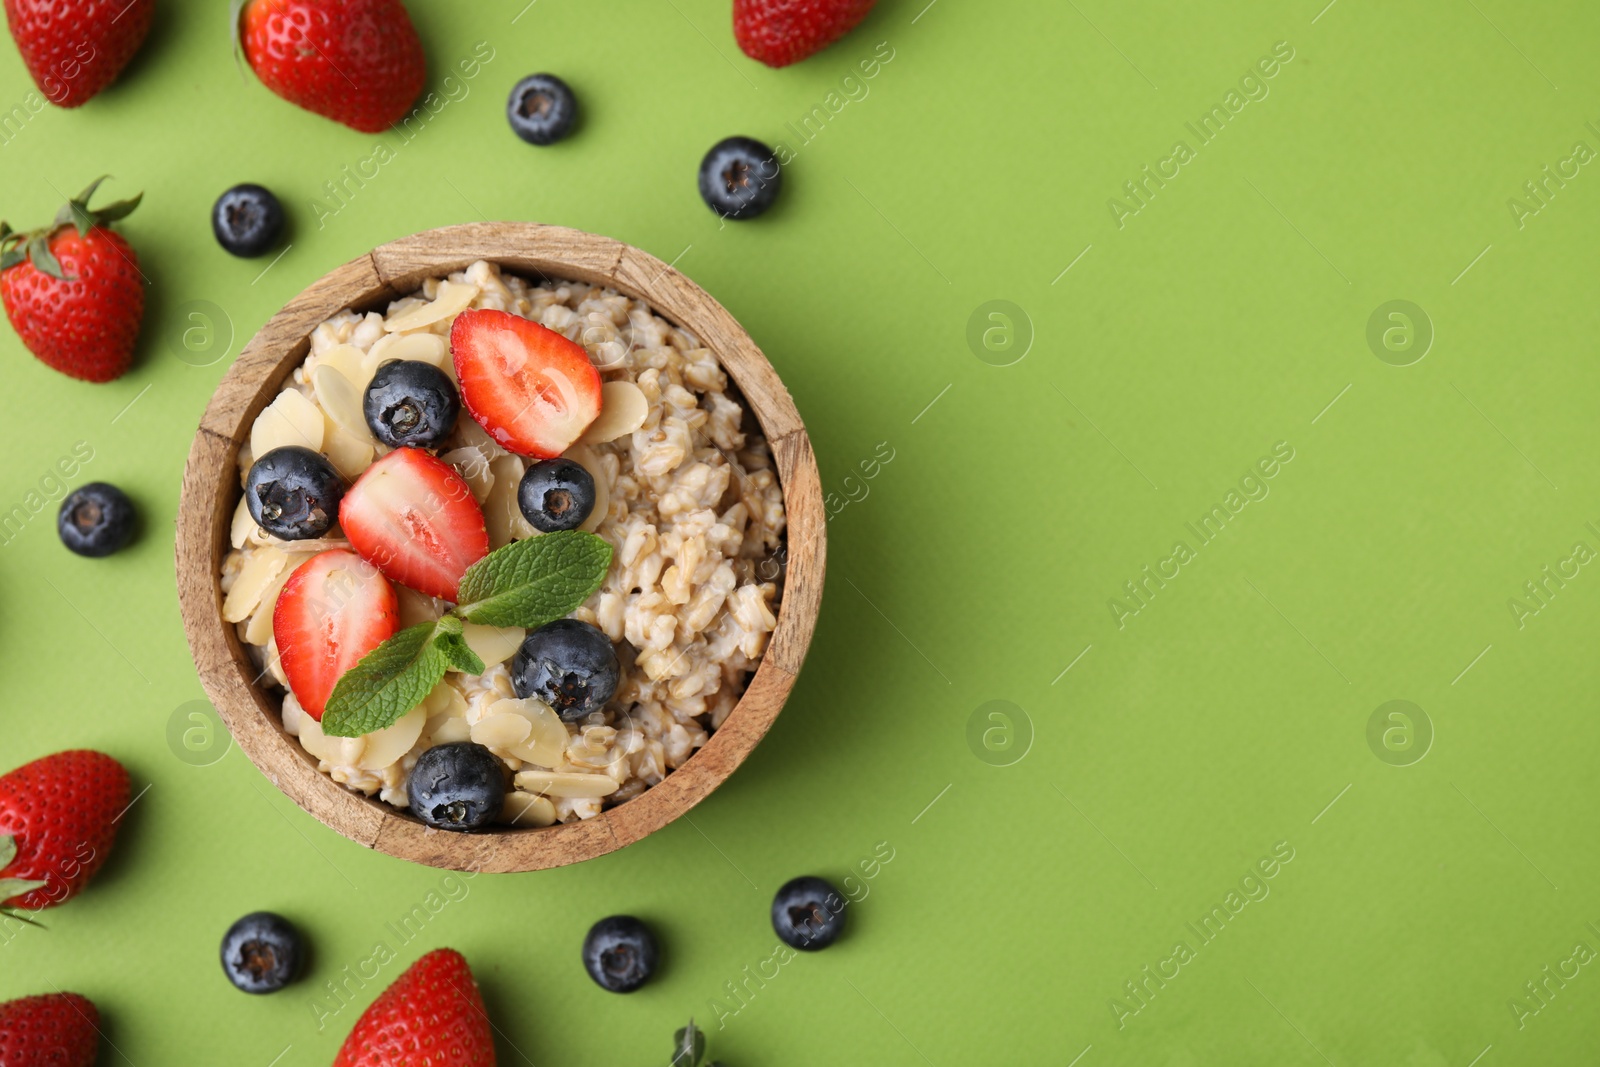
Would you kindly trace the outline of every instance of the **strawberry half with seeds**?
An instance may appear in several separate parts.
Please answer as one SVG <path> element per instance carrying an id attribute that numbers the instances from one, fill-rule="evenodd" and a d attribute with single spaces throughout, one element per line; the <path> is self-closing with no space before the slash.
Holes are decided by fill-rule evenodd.
<path id="1" fill-rule="evenodd" d="M 452 467 L 419 448 L 398 448 L 375 461 L 346 492 L 340 505 L 339 525 L 357 552 L 390 579 L 430 596 L 455 602 L 460 581 L 468 568 L 489 553 L 489 544 L 484 515 L 468 485 Z"/>
<path id="2" fill-rule="evenodd" d="M 496 1059 L 490 1025 L 480 992 L 465 959 L 453 949 L 439 949 L 426 954 L 398 977 L 361 1015 L 336 1057 L 334 1067 L 495 1067 Z"/>
<path id="3" fill-rule="evenodd" d="M 99 1044 L 99 1014 L 94 1004 L 87 998 L 75 993 L 55 993 L 25 997 L 0 1004 L 0 1064 L 4 1067 L 93 1067 Z"/>
<path id="4" fill-rule="evenodd" d="M 68 5 L 55 0 L 4 0 L 9 29 L 33 81 L 45 97 L 58 106 L 69 108 L 80 106 L 114 81 L 142 44 L 153 22 L 155 0 L 76 0 Z"/>
<path id="5" fill-rule="evenodd" d="M 771 67 L 780 68 L 804 59 L 828 46 L 855 28 L 874 7 L 876 0 L 734 0 L 733 15 L 735 37 L 744 54 Z"/>
<path id="6" fill-rule="evenodd" d="M 130 779 L 122 765 L 111 757 L 93 750 L 71 750 L 43 757 L 0 776 L 0 910 L 38 911 L 62 903 L 80 893 L 105 860 L 115 840 L 119 818 L 129 805 Z"/>
<path id="7" fill-rule="evenodd" d="M 48 366 L 77 379 L 100 383 L 120 377 L 131 366 L 144 308 L 144 284 L 136 253 L 124 238 L 106 227 L 133 212 L 143 194 L 96 209 L 87 206 L 103 177 L 61 208 L 51 225 L 28 232 L 17 232 L 0 220 L 0 297 L 10 322 L 28 350 Z"/>
<path id="8" fill-rule="evenodd" d="M 335 549 L 319 553 L 297 567 L 281 589 L 273 614 L 273 633 L 282 669 L 299 704 L 312 718 L 321 721 L 326 703 L 341 675 L 396 632 L 399 617 L 397 597 L 389 582 L 370 563 L 349 550 Z"/>
<path id="9" fill-rule="evenodd" d="M 409 112 L 425 85 L 426 67 L 422 44 L 401 0 L 244 0 L 233 0 L 234 25 L 249 64 L 266 88 L 289 102 L 362 132 L 378 134 L 401 120 Z"/>
<path id="10" fill-rule="evenodd" d="M 539 459 L 552 459 L 564 453 L 598 415 L 601 407 L 601 379 L 583 347 L 544 326 L 512 314 L 490 309 L 474 309 L 461 312 L 452 325 L 450 342 L 462 398 L 472 416 L 503 448 Z"/>

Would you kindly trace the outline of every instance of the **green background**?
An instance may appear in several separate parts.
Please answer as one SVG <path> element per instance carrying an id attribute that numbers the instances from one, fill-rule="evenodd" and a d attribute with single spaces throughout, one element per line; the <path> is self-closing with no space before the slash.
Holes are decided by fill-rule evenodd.
<path id="1" fill-rule="evenodd" d="M 771 72 L 737 52 L 725 1 L 412 3 L 434 86 L 482 40 L 495 55 L 413 139 L 358 134 L 287 105 L 234 69 L 222 5 L 164 0 L 150 41 L 118 84 L 78 111 L 43 110 L 0 144 L 4 217 L 31 225 L 103 171 L 108 198 L 145 190 L 145 205 L 123 225 L 151 282 L 139 364 L 117 384 L 91 387 L 46 370 L 6 330 L 4 511 L 81 440 L 96 454 L 80 477 L 118 482 L 149 518 L 138 547 L 103 563 L 73 558 L 55 542 L 50 506 L 0 550 L 5 767 L 69 746 L 96 746 L 124 760 L 141 792 L 110 863 L 89 892 L 0 946 L 0 997 L 67 988 L 91 995 L 107 1018 L 104 1063 L 327 1064 L 361 1006 L 426 948 L 459 948 L 483 983 L 505 1064 L 662 1062 L 674 1027 L 695 1014 L 729 1066 L 827 1063 L 1540 1064 L 1581 1062 L 1600 1037 L 1600 968 L 1588 965 L 1536 1002 L 1523 986 L 1599 939 L 1594 700 L 1600 581 L 1588 564 L 1519 620 L 1507 601 L 1599 535 L 1594 276 L 1600 183 L 1589 163 L 1519 222 L 1507 202 L 1583 143 L 1600 149 L 1599 12 L 1580 4 L 1226 0 L 1212 5 L 884 0 L 858 32 L 803 65 Z M 807 668 L 776 728 L 745 766 L 690 816 L 622 852 L 566 870 L 476 878 L 320 1033 L 312 1006 L 320 985 L 359 961 L 444 875 L 361 850 L 281 797 L 236 749 L 196 756 L 168 743 L 168 722 L 200 697 L 173 595 L 172 526 L 186 448 L 208 396 L 245 339 L 281 304 L 329 268 L 403 233 L 480 218 L 543 220 L 610 235 L 673 261 L 732 310 L 776 364 L 808 424 L 832 505 L 828 592 Z M 740 1004 L 723 988 L 773 953 L 767 903 L 781 881 L 810 871 L 855 880 L 848 940 L 791 962 Z M 700 154 L 733 132 L 785 143 L 793 153 L 779 206 L 759 222 L 720 225 L 694 191 Z M 316 944 L 308 980 L 278 996 L 247 999 L 224 982 L 214 954 L 226 925 L 257 907 L 290 915 Z M 667 961 L 653 984 L 627 999 L 601 993 L 582 973 L 577 949 L 590 922 L 625 910 L 658 927 Z M 211 200 L 240 180 L 274 188 L 293 215 L 292 247 L 276 262 L 231 259 L 208 232 Z M 567 77 L 586 112 L 580 134 L 550 150 L 523 146 L 502 119 L 509 85 L 537 69 Z M 1187 130 L 1281 41 L 1294 54 L 1208 145 Z M 1209 545 L 1187 530 L 1281 442 L 1294 454 Z M 1418 362 L 1420 344 L 1369 347 L 1368 318 L 1393 299 L 1420 305 L 1435 336 Z M 1109 201 L 1181 139 L 1196 156 L 1119 227 Z M 1189 929 L 1275 849 L 1292 855 L 1207 945 Z M 806 143 L 791 130 L 882 42 L 894 57 Z M 1182 540 L 1195 555 L 1121 625 L 1110 602 Z M 382 142 L 395 156 L 344 204 L 322 190 Z M 1182 941 L 1194 956 L 1142 1005 L 1123 989 Z M 232 328 L 181 346 L 189 301 L 214 303 Z M 0 107 L 31 92 L 15 51 L 0 47 Z M 1418 706 L 1406 723 L 1369 744 L 1368 720 L 1391 699 Z M 1006 321 L 977 313 L 991 299 L 1017 305 Z"/>

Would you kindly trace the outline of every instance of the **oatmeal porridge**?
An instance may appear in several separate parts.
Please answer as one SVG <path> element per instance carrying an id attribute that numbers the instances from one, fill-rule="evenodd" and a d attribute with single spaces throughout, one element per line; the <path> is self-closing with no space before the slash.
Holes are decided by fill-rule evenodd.
<path id="1" fill-rule="evenodd" d="M 275 609 L 290 577 L 331 550 L 363 550 L 339 524 L 297 541 L 272 535 L 241 499 L 231 527 L 231 548 L 222 567 L 223 613 L 262 670 L 262 682 L 282 692 L 282 725 L 336 782 L 400 808 L 408 807 L 408 776 L 425 750 L 454 742 L 476 741 L 504 763 L 511 784 L 498 822 L 532 827 L 585 819 L 645 791 L 690 757 L 733 710 L 775 627 L 780 589 L 761 565 L 781 548 L 785 524 L 782 496 L 766 442 L 710 349 L 639 301 L 609 289 L 564 281 L 527 282 L 483 260 L 392 303 L 385 314 L 342 311 L 312 331 L 309 354 L 255 423 L 237 458 L 243 484 L 258 459 L 288 445 L 320 454 L 347 486 L 392 452 L 370 425 L 368 385 L 394 359 L 429 364 L 460 385 L 450 339 L 458 316 L 487 309 L 537 323 L 581 347 L 600 377 L 598 413 L 559 457 L 574 462 L 592 479 L 592 505 L 580 527 L 608 543 L 612 555 L 597 588 L 569 616 L 599 630 L 615 649 L 616 687 L 598 708 L 574 717 L 535 697 L 518 697 L 513 661 L 528 634 L 521 628 L 464 623 L 460 636 L 485 668 L 480 675 L 452 667 L 418 704 L 387 725 L 357 737 L 333 736 L 307 708 L 304 687 L 292 686 L 274 626 Z M 519 502 L 519 487 L 534 460 L 504 446 L 466 397 L 452 429 L 424 451 L 450 467 L 481 512 L 489 550 L 542 535 Z M 405 585 L 376 558 L 393 591 L 391 631 L 440 619 L 453 608 L 449 600 Z"/>

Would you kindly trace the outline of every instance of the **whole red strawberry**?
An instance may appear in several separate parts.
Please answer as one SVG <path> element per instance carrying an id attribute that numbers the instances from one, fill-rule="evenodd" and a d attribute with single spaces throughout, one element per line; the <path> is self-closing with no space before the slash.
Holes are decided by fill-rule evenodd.
<path id="1" fill-rule="evenodd" d="M 401 0 L 245 0 L 243 7 L 242 44 L 247 61 L 265 86 L 287 101 L 363 132 L 379 133 L 400 121 L 409 111 L 424 87 L 427 70 L 421 42 Z"/>
<path id="2" fill-rule="evenodd" d="M 93 1067 L 97 1054 L 99 1013 L 91 1001 L 77 993 L 56 993 L 21 998 L 0 1004 L 0 1067 Z"/>
<path id="3" fill-rule="evenodd" d="M 126 770 L 114 758 L 93 750 L 71 750 L 43 757 L 0 777 L 0 907 L 36 911 L 65 902 L 83 889 L 107 857 L 114 842 L 120 817 L 129 804 L 130 780 Z M 0 1056 L 0 1066 L 11 1062 Z"/>
<path id="4" fill-rule="evenodd" d="M 143 194 L 95 210 L 87 206 L 103 177 L 63 207 L 49 226 L 27 232 L 13 232 L 8 224 L 0 220 L 0 301 L 23 344 L 44 363 L 72 377 L 93 382 L 107 382 L 121 376 L 131 365 L 144 307 L 143 279 L 133 247 L 106 225 L 133 212 Z"/>
<path id="5" fill-rule="evenodd" d="M 804 59 L 828 46 L 855 28 L 873 8 L 876 0 L 734 0 L 733 15 L 735 38 L 746 55 L 771 67 L 780 68 Z"/>
<path id="6" fill-rule="evenodd" d="M 31 77 L 45 97 L 59 106 L 73 108 L 85 103 L 113 81 L 141 46 L 150 28 L 155 10 L 155 0 L 4 0 L 8 26 Z"/>
<path id="7" fill-rule="evenodd" d="M 489 1022 L 478 987 L 464 958 L 452 949 L 438 949 L 423 956 L 390 985 L 360 1017 L 338 1054 L 332 1067 L 494 1067 L 496 1060 Z"/>

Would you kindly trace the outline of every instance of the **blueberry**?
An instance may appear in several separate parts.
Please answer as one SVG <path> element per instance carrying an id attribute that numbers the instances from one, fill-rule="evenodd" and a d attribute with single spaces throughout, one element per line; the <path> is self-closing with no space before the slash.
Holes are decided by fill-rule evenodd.
<path id="1" fill-rule="evenodd" d="M 282 540 L 299 540 L 319 537 L 331 528 L 336 518 L 345 487 L 337 471 L 325 457 L 311 449 L 299 446 L 284 446 L 270 451 L 255 460 L 247 476 L 244 493 L 248 511 L 256 523 L 270 534 Z"/>
<path id="2" fill-rule="evenodd" d="M 96 482 L 85 485 L 71 492 L 63 501 L 58 514 L 58 534 L 63 544 L 74 553 L 87 557 L 104 557 L 116 552 L 127 544 L 135 533 L 136 513 L 131 500 L 119 489 L 109 484 Z"/>
<path id="3" fill-rule="evenodd" d="M 436 746 L 422 752 L 407 781 L 410 811 L 428 826 L 438 829 L 469 831 L 485 827 L 501 813 L 506 791 L 506 767 L 487 747 L 470 741 L 459 741 Z"/>
<path id="4" fill-rule="evenodd" d="M 773 206 L 782 184 L 781 169 L 773 150 L 764 144 L 749 137 L 735 136 L 717 142 L 704 157 L 699 170 L 699 188 L 702 198 L 711 209 L 727 219 L 741 220 L 757 217 Z"/>
<path id="5" fill-rule="evenodd" d="M 794 948 L 811 951 L 822 949 L 833 943 L 842 934 L 845 923 L 845 898 L 826 880 L 813 876 L 803 876 L 791 880 L 782 886 L 774 897 L 771 913 L 772 924 L 780 939 Z"/>
<path id="6" fill-rule="evenodd" d="M 517 696 L 524 699 L 534 697 L 550 705 L 565 723 L 579 721 L 591 712 L 600 710 L 615 691 L 619 681 L 620 669 L 614 648 L 605 634 L 593 625 L 575 619 L 559 619 L 530 632 L 513 657 L 511 664 L 512 685 Z"/>
<path id="7" fill-rule="evenodd" d="M 220 953 L 223 970 L 232 984 L 246 993 L 264 994 L 278 991 L 295 979 L 302 961 L 302 940 L 296 928 L 280 915 L 264 911 L 249 914 L 238 920 L 229 928 L 222 941 Z"/>
<path id="8" fill-rule="evenodd" d="M 577 529 L 590 515 L 597 500 L 593 478 L 583 466 L 569 459 L 559 458 L 534 463 L 526 471 L 519 485 L 518 502 L 520 510 L 529 523 L 542 532 L 551 532 Z"/>
<path id="9" fill-rule="evenodd" d="M 637 989 L 649 979 L 657 965 L 658 953 L 656 943 L 649 929 L 639 920 L 631 916 L 619 915 L 600 920 L 590 929 L 583 943 L 583 963 L 588 974 L 602 989 L 617 993 L 628 993 Z"/>
<path id="10" fill-rule="evenodd" d="M 454 429 L 460 409 L 460 398 L 456 387 L 442 370 L 426 362 L 415 360 L 389 360 L 378 367 L 364 395 L 363 410 L 366 422 L 376 438 L 390 447 L 430 447 L 439 443 Z"/>
<path id="11" fill-rule="evenodd" d="M 577 101 L 570 87 L 555 75 L 541 73 L 527 76 L 514 86 L 507 103 L 507 118 L 517 137 L 533 145 L 546 146 L 565 138 L 572 131 L 578 116 Z"/>
<path id="12" fill-rule="evenodd" d="M 255 257 L 263 254 L 276 244 L 283 231 L 285 218 L 281 204 L 273 193 L 261 186 L 253 184 L 239 184 L 228 190 L 220 196 L 213 207 L 212 222 L 215 237 L 225 250 L 238 257 Z"/>

